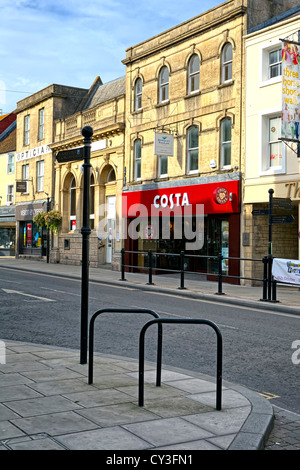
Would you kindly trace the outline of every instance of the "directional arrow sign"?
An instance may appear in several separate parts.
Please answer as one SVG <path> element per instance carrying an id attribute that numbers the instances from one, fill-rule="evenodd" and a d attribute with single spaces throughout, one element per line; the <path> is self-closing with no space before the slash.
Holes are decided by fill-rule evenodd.
<path id="1" fill-rule="evenodd" d="M 272 204 L 273 208 L 275 208 L 287 210 L 292 210 L 292 203 L 290 198 L 273 198 L 272 200 Z"/>
<path id="2" fill-rule="evenodd" d="M 272 224 L 286 224 L 294 222 L 294 217 L 291 215 L 272 215 Z"/>
<path id="3" fill-rule="evenodd" d="M 83 160 L 83 147 L 79 147 L 79 148 L 72 149 L 64 151 L 60 151 L 56 156 L 57 161 L 60 163 L 64 163 L 73 161 L 78 160 Z"/>
<path id="4" fill-rule="evenodd" d="M 260 216 L 269 215 L 269 210 L 267 209 L 263 209 L 259 210 L 253 210 L 252 213 L 253 216 Z"/>
<path id="5" fill-rule="evenodd" d="M 46 298 L 33 295 L 18 291 L 14 290 L 6 289 L 1 289 L 5 292 L 9 294 L 17 294 L 34 298 L 44 301 L 49 302 L 55 302 L 55 300 Z"/>

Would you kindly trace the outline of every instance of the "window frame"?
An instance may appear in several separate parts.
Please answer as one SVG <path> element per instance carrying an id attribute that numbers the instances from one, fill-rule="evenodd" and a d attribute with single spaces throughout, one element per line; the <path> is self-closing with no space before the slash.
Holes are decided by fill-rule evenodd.
<path id="1" fill-rule="evenodd" d="M 22 180 L 25 181 L 26 181 L 26 190 L 24 194 L 29 194 L 29 164 L 27 163 L 22 165 Z"/>
<path id="2" fill-rule="evenodd" d="M 9 152 L 7 156 L 7 174 L 14 174 L 15 170 L 14 165 L 15 167 L 15 154 L 10 152 Z M 11 157 L 13 161 L 12 162 L 10 161 Z"/>
<path id="3" fill-rule="evenodd" d="M 258 153 L 259 157 L 259 169 L 260 175 L 286 174 L 286 147 L 282 141 L 276 141 L 277 143 L 281 144 L 281 165 L 271 166 L 270 163 L 270 144 L 271 142 L 269 138 L 270 124 L 270 120 L 276 118 L 276 117 L 281 119 L 281 109 L 277 108 L 273 108 L 260 112 L 259 117 L 259 133 L 258 131 L 259 151 Z M 281 129 L 281 120 L 280 122 L 280 127 Z M 275 141 L 272 141 L 273 145 Z"/>
<path id="4" fill-rule="evenodd" d="M 134 180 L 136 181 L 141 180 L 141 149 L 142 143 L 140 138 L 136 138 L 134 142 Z"/>
<path id="5" fill-rule="evenodd" d="M 229 83 L 233 81 L 233 47 L 231 43 L 227 42 L 223 45 L 221 55 L 221 84 L 225 84 Z M 227 60 L 225 60 L 225 55 L 226 51 L 229 47 L 230 48 L 231 54 L 231 59 Z M 225 78 L 229 66 L 230 74 L 230 78 Z"/>
<path id="6" fill-rule="evenodd" d="M 220 121 L 220 153 L 221 151 L 220 158 L 220 168 L 223 169 L 230 169 L 231 167 L 232 145 L 232 118 L 227 116 Z M 225 126 L 227 122 L 230 122 L 230 140 L 225 140 L 224 138 Z M 228 146 L 230 143 L 230 163 L 225 163 L 225 149 L 229 147 Z"/>
<path id="7" fill-rule="evenodd" d="M 191 125 L 187 130 L 187 174 L 194 174 L 199 172 L 199 126 L 195 125 Z M 197 128 L 198 143 L 197 147 L 194 147 L 190 146 L 190 138 L 193 130 L 196 130 Z M 197 168 L 195 168 L 191 169 L 192 152 L 194 152 L 197 151 Z"/>
<path id="8" fill-rule="evenodd" d="M 260 46 L 259 59 L 259 86 L 262 87 L 270 85 L 276 83 L 281 82 L 282 78 L 282 65 L 281 68 L 281 74 L 278 75 L 271 78 L 270 75 L 270 54 L 276 50 L 281 51 L 282 49 L 282 44 L 277 40 L 271 43 L 265 43 Z M 283 61 L 281 60 L 279 63 Z"/>
<path id="9" fill-rule="evenodd" d="M 165 103 L 169 101 L 169 70 L 167 66 L 165 65 L 163 66 L 162 66 L 159 72 L 159 103 Z M 163 82 L 162 83 L 163 76 L 163 72 L 166 71 L 167 73 L 167 80 Z"/>
<path id="10" fill-rule="evenodd" d="M 73 233 L 76 229 L 76 180 L 74 175 L 70 182 L 69 195 L 70 195 L 69 210 L 69 230 Z M 75 228 L 73 228 L 72 223 L 75 219 Z"/>
<path id="11" fill-rule="evenodd" d="M 44 190 L 44 174 L 45 164 L 44 160 L 40 160 L 36 162 L 36 180 L 37 192 L 43 192 Z M 42 172 L 40 171 L 42 168 Z"/>
<path id="12" fill-rule="evenodd" d="M 38 126 L 38 140 L 43 140 L 45 137 L 44 132 L 45 114 L 45 108 L 41 108 L 40 110 L 39 108 Z"/>
<path id="13" fill-rule="evenodd" d="M 158 176 L 159 178 L 163 178 L 168 177 L 168 156 L 164 155 L 158 155 Z M 162 172 L 162 160 L 166 161 L 166 172 Z"/>
<path id="14" fill-rule="evenodd" d="M 6 204 L 11 205 L 14 203 L 14 184 L 7 184 L 6 191 Z"/>
<path id="15" fill-rule="evenodd" d="M 134 91 L 134 111 L 138 111 L 142 110 L 142 102 L 143 86 L 142 79 L 139 77 L 138 77 L 135 82 Z M 139 88 L 139 84 L 140 86 L 140 91 Z"/>
<path id="16" fill-rule="evenodd" d="M 95 188 L 96 184 L 95 183 L 95 179 L 93 174 L 91 174 L 90 182 L 89 199 L 89 214 L 90 228 L 92 229 L 96 228 L 94 227 L 95 223 Z"/>
<path id="17" fill-rule="evenodd" d="M 188 64 L 188 94 L 190 95 L 196 93 L 200 91 L 200 59 L 198 55 L 199 54 L 194 53 L 190 58 Z M 196 57 L 198 61 L 198 66 L 197 70 L 193 71 L 191 71 L 192 63 L 193 62 Z M 196 88 L 192 89 L 192 82 L 194 79 L 194 77 L 197 77 L 198 81 L 198 88 Z"/>
<path id="18" fill-rule="evenodd" d="M 27 146 L 29 145 L 30 141 L 30 116 L 29 114 L 25 116 L 24 117 L 24 145 Z"/>

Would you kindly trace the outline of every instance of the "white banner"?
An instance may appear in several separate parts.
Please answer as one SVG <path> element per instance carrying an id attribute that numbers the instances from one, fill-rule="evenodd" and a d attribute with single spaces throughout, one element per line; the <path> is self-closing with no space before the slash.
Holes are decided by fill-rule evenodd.
<path id="1" fill-rule="evenodd" d="M 274 258 L 273 262 L 272 271 L 273 277 L 278 281 L 283 283 L 300 284 L 300 260 L 293 260 Z"/>

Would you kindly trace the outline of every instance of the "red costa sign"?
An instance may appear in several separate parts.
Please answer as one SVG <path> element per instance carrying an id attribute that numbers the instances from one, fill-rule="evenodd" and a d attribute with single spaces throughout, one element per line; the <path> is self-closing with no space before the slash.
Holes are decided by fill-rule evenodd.
<path id="1" fill-rule="evenodd" d="M 197 185 L 162 188 L 151 190 L 126 192 L 122 194 L 122 205 L 123 217 L 136 217 L 139 210 L 141 217 L 157 213 L 164 215 L 164 210 L 168 215 L 171 211 L 176 215 L 183 215 L 185 210 L 189 213 L 195 214 L 204 212 L 204 214 L 231 213 L 239 213 L 239 181 L 228 181 L 230 182 L 213 183 Z"/>

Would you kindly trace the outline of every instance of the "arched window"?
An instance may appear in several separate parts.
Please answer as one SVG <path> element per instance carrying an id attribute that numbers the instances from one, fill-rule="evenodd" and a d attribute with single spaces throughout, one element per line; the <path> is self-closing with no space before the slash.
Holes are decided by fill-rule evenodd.
<path id="1" fill-rule="evenodd" d="M 134 179 L 137 180 L 141 179 L 141 139 L 136 139 L 134 143 Z"/>
<path id="2" fill-rule="evenodd" d="M 160 71 L 159 76 L 159 102 L 162 103 L 169 100 L 169 71 L 167 67 L 163 66 Z"/>
<path id="3" fill-rule="evenodd" d="M 198 166 L 199 144 L 199 130 L 198 126 L 193 126 L 188 129 L 187 140 L 187 169 L 188 173 L 195 172 L 199 171 L 198 170 Z"/>
<path id="4" fill-rule="evenodd" d="M 228 82 L 232 80 L 232 46 L 230 43 L 226 43 L 223 48 L 222 51 L 222 83 L 224 83 Z"/>
<path id="5" fill-rule="evenodd" d="M 116 176 L 114 168 L 111 168 L 107 176 L 107 183 L 110 183 L 116 181 Z"/>
<path id="6" fill-rule="evenodd" d="M 73 177 L 70 184 L 70 230 L 73 231 L 76 229 L 76 188 L 75 183 L 76 185 L 75 178 L 76 177 Z"/>
<path id="7" fill-rule="evenodd" d="M 91 174 L 90 183 L 89 206 L 89 208 L 90 216 L 89 214 L 90 224 L 90 228 L 93 229 L 94 229 L 95 209 L 95 183 L 94 176 L 95 175 Z"/>
<path id="8" fill-rule="evenodd" d="M 231 167 L 231 128 L 232 122 L 231 118 L 226 118 L 221 121 L 221 168 Z"/>
<path id="9" fill-rule="evenodd" d="M 188 68 L 188 93 L 190 94 L 199 91 L 199 83 L 200 63 L 199 58 L 197 54 L 193 54 L 190 59 L 189 61 Z"/>
<path id="10" fill-rule="evenodd" d="M 136 82 L 135 83 L 135 92 L 134 101 L 135 99 L 134 106 L 134 110 L 136 111 L 142 109 L 142 82 L 141 78 L 137 78 Z"/>

